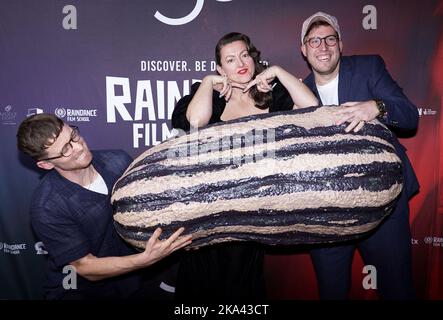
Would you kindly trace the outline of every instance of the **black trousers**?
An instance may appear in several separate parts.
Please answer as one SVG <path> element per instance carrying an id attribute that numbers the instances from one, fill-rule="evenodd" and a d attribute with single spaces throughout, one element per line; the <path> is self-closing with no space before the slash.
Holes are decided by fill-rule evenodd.
<path id="1" fill-rule="evenodd" d="M 264 259 L 264 250 L 259 244 L 240 242 L 218 244 L 196 250 L 185 251 L 180 262 L 177 279 L 175 297 L 176 300 L 187 301 L 211 301 L 216 302 L 230 300 L 243 300 L 254 301 L 266 299 L 266 293 L 263 269 Z"/>

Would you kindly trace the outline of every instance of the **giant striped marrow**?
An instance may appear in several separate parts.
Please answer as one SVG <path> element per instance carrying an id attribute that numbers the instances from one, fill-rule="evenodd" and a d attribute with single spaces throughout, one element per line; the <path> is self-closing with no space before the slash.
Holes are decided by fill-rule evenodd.
<path id="1" fill-rule="evenodd" d="M 326 107 L 315 107 L 279 113 L 257 115 L 217 124 L 166 141 L 149 149 L 138 157 L 115 184 L 111 200 L 114 208 L 114 224 L 119 234 L 127 241 L 136 247 L 143 248 L 146 241 L 157 227 L 161 227 L 166 238 L 182 225 L 186 229 L 185 233 L 193 235 L 193 248 L 220 242 L 245 240 L 274 245 L 282 244 L 323 243 L 342 241 L 359 237 L 373 230 L 391 211 L 402 189 L 401 161 L 396 154 L 391 133 L 386 127 L 376 120 L 369 122 L 357 133 L 344 133 L 345 124 L 339 126 L 335 125 L 334 106 Z"/>

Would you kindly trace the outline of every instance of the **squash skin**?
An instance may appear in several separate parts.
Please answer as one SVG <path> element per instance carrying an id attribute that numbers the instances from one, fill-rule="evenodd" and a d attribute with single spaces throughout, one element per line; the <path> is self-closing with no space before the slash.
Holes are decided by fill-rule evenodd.
<path id="1" fill-rule="evenodd" d="M 402 189 L 401 161 L 396 154 L 391 133 L 385 126 L 376 120 L 369 122 L 357 133 L 344 133 L 345 125 L 335 126 L 334 106 L 323 106 L 269 114 L 256 115 L 216 124 L 166 141 L 148 150 L 138 157 L 115 184 L 111 200 L 114 208 L 114 224 L 119 234 L 128 242 L 138 248 L 143 249 L 146 241 L 157 227 L 163 228 L 162 238 L 166 238 L 181 226 L 185 227 L 185 234 L 192 234 L 193 240 L 191 247 L 199 247 L 227 241 L 253 241 L 270 245 L 285 245 L 339 242 L 361 237 L 371 231 L 391 212 Z"/>

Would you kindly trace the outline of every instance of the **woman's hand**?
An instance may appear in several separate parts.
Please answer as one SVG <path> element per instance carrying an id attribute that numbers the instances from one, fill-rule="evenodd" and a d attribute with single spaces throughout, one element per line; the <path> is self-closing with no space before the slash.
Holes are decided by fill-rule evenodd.
<path id="1" fill-rule="evenodd" d="M 256 84 L 258 91 L 263 92 L 267 92 L 272 91 L 273 87 L 269 85 L 276 77 L 289 93 L 294 103 L 293 109 L 301 108 L 318 105 L 318 100 L 307 86 L 303 82 L 279 66 L 271 66 L 258 75 L 248 85 L 244 90 L 244 93 Z"/>
<path id="2" fill-rule="evenodd" d="M 232 94 L 232 89 L 235 88 L 244 89 L 245 87 L 246 86 L 232 81 L 226 76 L 216 75 L 209 75 L 204 78 L 202 82 L 210 82 L 212 86 L 212 88 L 220 93 L 219 98 L 224 97 L 226 101 L 230 101 L 229 100 Z"/>
<path id="3" fill-rule="evenodd" d="M 271 66 L 255 77 L 255 79 L 250 82 L 249 83 L 246 87 L 243 92 L 245 92 L 249 90 L 252 86 L 256 85 L 258 91 L 266 93 L 267 92 L 272 91 L 273 87 L 269 84 L 276 78 L 278 78 L 278 72 L 279 74 L 281 68 L 278 66 Z"/>

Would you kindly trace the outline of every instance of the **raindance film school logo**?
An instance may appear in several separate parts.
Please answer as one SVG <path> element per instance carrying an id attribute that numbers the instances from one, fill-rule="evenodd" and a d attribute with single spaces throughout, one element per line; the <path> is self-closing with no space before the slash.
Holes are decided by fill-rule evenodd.
<path id="1" fill-rule="evenodd" d="M 87 122 L 91 121 L 91 118 L 93 118 L 97 117 L 97 109 L 74 109 L 68 108 L 60 107 L 55 109 L 55 115 L 60 118 L 66 118 L 65 120 L 69 122 Z"/>
<path id="2" fill-rule="evenodd" d="M 2 124 L 10 125 L 14 125 L 16 124 L 15 119 L 17 114 L 18 113 L 14 112 L 12 105 L 8 105 L 0 109 L 0 117 Z"/>
<path id="3" fill-rule="evenodd" d="M 435 247 L 443 247 L 443 237 L 436 237 L 428 236 L 424 238 L 424 242 L 429 245 L 433 245 Z"/>
<path id="4" fill-rule="evenodd" d="M 8 254 L 12 254 L 16 255 L 21 253 L 21 250 L 26 250 L 26 245 L 25 243 L 17 244 L 9 244 L 2 242 L 0 242 L 0 252 L 2 252 Z"/>

